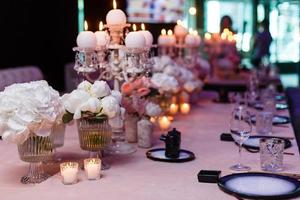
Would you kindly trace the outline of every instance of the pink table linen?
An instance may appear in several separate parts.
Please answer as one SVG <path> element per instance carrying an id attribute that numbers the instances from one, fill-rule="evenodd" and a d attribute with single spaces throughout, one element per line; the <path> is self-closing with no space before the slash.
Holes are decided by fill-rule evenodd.
<path id="1" fill-rule="evenodd" d="M 158 162 L 147 159 L 145 155 L 146 149 L 142 149 L 138 148 L 137 152 L 131 155 L 123 156 L 110 156 L 105 159 L 111 164 L 111 169 L 102 172 L 103 176 L 99 181 L 89 181 L 86 179 L 83 171 L 80 172 L 80 182 L 74 185 L 62 185 L 60 173 L 56 174 L 41 184 L 31 185 L 24 185 L 20 183 L 20 177 L 25 174 L 29 164 L 22 162 L 19 158 L 16 145 L 10 144 L 0 140 L 0 200 L 25 199 L 59 200 L 76 199 L 131 200 L 135 199 L 148 200 L 172 200 L 176 199 L 185 200 L 230 200 L 235 198 L 221 191 L 216 184 L 203 183 L 199 183 L 197 179 L 197 173 L 202 169 L 221 170 L 223 175 L 231 174 L 229 167 L 237 162 L 238 156 L 238 148 L 233 142 L 228 142 L 220 141 L 220 134 L 229 131 L 228 123 L 232 107 L 232 105 L 224 104 L 216 104 L 203 98 L 197 105 L 193 107 L 190 115 L 179 115 L 174 122 L 172 126 L 182 132 L 182 148 L 194 152 L 197 158 L 193 161 L 184 163 L 170 163 Z M 65 158 L 83 158 L 89 154 L 81 150 L 79 146 L 76 125 L 67 127 L 65 146 L 57 150 Z M 295 155 L 285 155 L 284 160 L 285 168 L 284 172 L 296 173 L 300 173 L 300 162 L 298 150 L 295 140 L 292 140 L 293 146 L 285 151 L 295 153 Z M 253 171 L 260 171 L 260 162 L 259 153 L 250 153 L 243 150 L 243 163 L 250 166 Z M 285 125 L 288 127 L 273 127 L 274 136 L 284 136 L 294 137 L 291 125 Z M 156 141 L 154 148 L 160 147 L 164 147 L 163 142 L 159 141 L 160 131 L 156 131 L 155 137 Z M 288 115 L 287 111 L 280 111 L 279 114 Z"/>

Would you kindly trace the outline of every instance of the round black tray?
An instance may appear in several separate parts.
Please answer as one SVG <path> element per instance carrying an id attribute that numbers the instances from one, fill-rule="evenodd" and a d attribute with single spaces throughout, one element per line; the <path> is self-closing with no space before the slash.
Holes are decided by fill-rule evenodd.
<path id="1" fill-rule="evenodd" d="M 165 156 L 165 149 L 163 148 L 160 148 L 156 149 L 152 149 L 146 152 L 146 156 L 150 159 L 156 161 L 168 162 L 177 163 L 186 162 L 191 161 L 195 159 L 195 157 L 194 153 L 186 150 L 181 149 L 180 152 L 180 156 L 177 158 L 170 158 Z"/>

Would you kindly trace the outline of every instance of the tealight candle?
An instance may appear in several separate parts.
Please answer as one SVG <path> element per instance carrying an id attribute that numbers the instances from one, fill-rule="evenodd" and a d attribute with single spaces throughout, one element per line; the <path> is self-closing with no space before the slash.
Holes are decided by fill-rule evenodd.
<path id="1" fill-rule="evenodd" d="M 117 10 L 117 5 L 115 0 L 113 0 L 113 10 L 111 10 L 107 13 L 106 17 L 106 21 L 108 25 L 115 25 L 126 24 L 126 16 L 124 12 L 122 10 L 118 9 Z"/>
<path id="2" fill-rule="evenodd" d="M 188 34 L 188 31 L 187 30 L 183 25 L 181 20 L 179 20 L 178 19 L 177 24 L 174 29 L 174 33 L 176 37 L 183 38 Z"/>
<path id="3" fill-rule="evenodd" d="M 125 40 L 125 46 L 128 48 L 141 48 L 145 47 L 146 43 L 146 40 L 144 36 L 141 32 L 137 32 L 136 30 L 136 26 L 134 23 L 133 28 L 134 31 L 133 32 L 129 32 L 126 37 Z"/>
<path id="4" fill-rule="evenodd" d="M 90 159 L 85 159 L 84 162 L 84 168 L 88 179 L 91 180 L 95 180 L 100 178 L 101 166 L 101 160 L 98 158 L 88 158 Z"/>
<path id="5" fill-rule="evenodd" d="M 96 36 L 93 32 L 89 31 L 87 31 L 88 29 L 88 25 L 86 21 L 85 22 L 85 31 L 80 32 L 78 36 L 77 37 L 77 41 L 76 39 L 77 45 L 78 47 L 83 48 L 95 48 L 97 44 L 97 41 Z"/>
<path id="6" fill-rule="evenodd" d="M 161 34 L 158 39 L 158 44 L 161 45 L 168 45 L 169 40 L 168 39 L 167 33 L 165 29 L 162 29 L 161 32 Z"/>
<path id="7" fill-rule="evenodd" d="M 73 184 L 77 182 L 77 176 L 79 165 L 77 162 L 65 162 L 60 164 L 60 171 L 63 178 L 63 183 L 67 185 Z"/>
<path id="8" fill-rule="evenodd" d="M 150 31 L 146 30 L 145 31 L 145 26 L 142 22 L 141 27 L 142 31 L 140 31 L 144 36 L 146 41 L 146 45 L 147 47 L 151 47 L 153 43 L 153 36 Z"/>
<path id="9" fill-rule="evenodd" d="M 180 110 L 182 114 L 188 114 L 190 111 L 190 104 L 186 103 L 182 103 L 180 106 Z"/>
<path id="10" fill-rule="evenodd" d="M 103 31 L 103 25 L 102 20 L 99 24 L 99 31 L 95 32 L 95 34 L 97 42 L 97 46 L 99 47 L 108 45 L 110 41 L 110 37 L 108 33 L 105 31 Z"/>
<path id="11" fill-rule="evenodd" d="M 172 45 L 176 44 L 176 38 L 173 34 L 173 31 L 172 30 L 168 30 L 168 45 Z"/>
<path id="12" fill-rule="evenodd" d="M 170 107 L 169 111 L 171 115 L 176 115 L 178 111 L 179 107 L 177 104 L 173 103 L 170 105 Z"/>
<path id="13" fill-rule="evenodd" d="M 163 130 L 167 130 L 170 126 L 171 123 L 167 116 L 162 116 L 164 117 L 160 117 L 158 120 L 159 127 Z"/>

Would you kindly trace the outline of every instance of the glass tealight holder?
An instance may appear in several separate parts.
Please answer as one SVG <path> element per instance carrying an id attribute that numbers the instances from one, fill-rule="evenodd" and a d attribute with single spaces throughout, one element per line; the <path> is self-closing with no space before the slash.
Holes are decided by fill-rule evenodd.
<path id="1" fill-rule="evenodd" d="M 60 164 L 60 169 L 61 175 L 63 179 L 62 180 L 63 184 L 67 185 L 71 185 L 77 183 L 78 181 L 78 176 L 79 164 L 76 162 L 65 162 Z"/>
<path id="2" fill-rule="evenodd" d="M 96 180 L 100 179 L 101 173 L 101 160 L 98 158 L 89 158 L 84 160 L 84 168 L 86 175 L 89 181 L 90 180 Z"/>

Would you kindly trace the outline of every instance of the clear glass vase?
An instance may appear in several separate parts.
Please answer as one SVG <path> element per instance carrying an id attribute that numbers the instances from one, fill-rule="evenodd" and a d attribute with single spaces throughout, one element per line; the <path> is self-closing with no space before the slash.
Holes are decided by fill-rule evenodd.
<path id="1" fill-rule="evenodd" d="M 53 138 L 50 136 L 44 137 L 38 136 L 33 133 L 30 133 L 30 135 L 28 139 L 22 144 L 18 145 L 18 150 L 20 158 L 22 161 L 31 163 L 30 164 L 28 174 L 22 177 L 21 179 L 21 183 L 26 184 L 31 184 L 40 183 L 46 180 L 49 176 L 49 175 L 44 172 L 43 166 L 42 162 L 48 161 L 52 159 L 53 151 Z"/>
<path id="2" fill-rule="evenodd" d="M 108 146 L 109 145 L 111 141 L 112 131 L 110 126 L 108 122 L 108 120 L 102 120 L 91 118 L 82 118 L 77 121 L 78 132 L 79 136 L 79 140 L 81 149 L 85 150 L 90 152 L 90 157 L 97 157 L 101 159 L 102 161 L 102 170 L 109 169 L 110 166 L 107 163 L 103 162 L 102 153 L 104 148 Z"/>
<path id="3" fill-rule="evenodd" d="M 54 150 L 53 156 L 53 160 L 54 162 L 58 162 L 62 160 L 60 156 L 58 156 L 57 152 L 57 148 L 63 147 L 65 138 L 65 133 L 66 125 L 62 123 L 55 123 L 52 129 L 53 145 L 53 152 Z"/>

